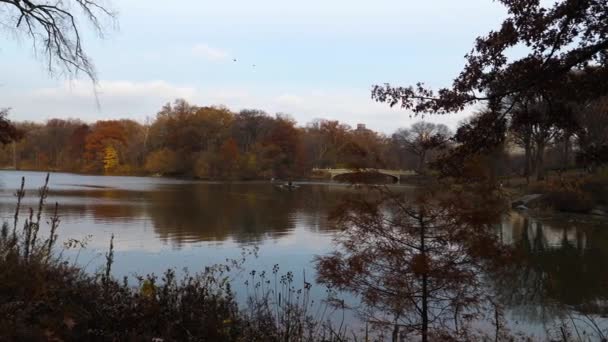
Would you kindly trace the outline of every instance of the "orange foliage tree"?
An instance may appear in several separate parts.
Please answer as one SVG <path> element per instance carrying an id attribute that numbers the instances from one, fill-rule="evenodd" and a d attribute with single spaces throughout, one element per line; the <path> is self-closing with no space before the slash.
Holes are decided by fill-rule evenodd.
<path id="1" fill-rule="evenodd" d="M 100 172 L 104 169 L 105 150 L 110 147 L 118 151 L 126 144 L 126 134 L 123 126 L 120 121 L 110 120 L 108 121 L 99 121 L 93 126 L 91 132 L 85 137 L 85 153 L 84 155 L 86 160 L 85 171 Z"/>
<path id="2" fill-rule="evenodd" d="M 373 187 L 348 199 L 333 212 L 332 220 L 342 232 L 336 236 L 337 250 L 331 254 L 317 258 L 318 280 L 337 289 L 353 293 L 365 304 L 360 312 L 370 323 L 394 326 L 394 342 L 400 334 L 408 340 L 418 338 L 422 340 L 476 340 L 469 327 L 472 320 L 484 318 L 483 311 L 476 310 L 492 302 L 492 291 L 483 280 L 483 271 L 495 269 L 509 254 L 499 242 L 493 228 L 505 207 L 500 195 L 492 186 L 482 185 L 464 187 L 448 184 L 437 184 L 437 186 L 422 189 L 416 194 L 394 192 L 384 187 Z"/>

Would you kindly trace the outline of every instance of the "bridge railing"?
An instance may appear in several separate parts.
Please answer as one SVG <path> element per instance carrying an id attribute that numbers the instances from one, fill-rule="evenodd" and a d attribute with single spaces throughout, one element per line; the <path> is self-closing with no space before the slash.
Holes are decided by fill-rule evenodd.
<path id="1" fill-rule="evenodd" d="M 410 175 L 414 175 L 417 173 L 412 170 L 405 170 L 383 169 L 369 168 L 353 169 L 341 168 L 337 169 L 331 168 L 313 168 L 313 171 L 320 172 L 327 172 L 333 174 L 344 174 L 348 173 L 367 172 L 375 172 L 389 174 Z"/>

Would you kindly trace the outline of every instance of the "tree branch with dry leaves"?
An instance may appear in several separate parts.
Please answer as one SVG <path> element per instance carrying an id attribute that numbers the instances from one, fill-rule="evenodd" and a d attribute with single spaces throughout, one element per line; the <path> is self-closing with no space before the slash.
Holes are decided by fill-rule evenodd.
<path id="1" fill-rule="evenodd" d="M 470 105 L 480 102 L 499 103 L 506 97 L 527 96 L 546 84 L 560 78 L 574 70 L 587 70 L 585 82 L 589 87 L 600 86 L 603 82 L 597 82 L 595 75 L 608 67 L 608 3 L 604 0 L 561 0 L 546 8 L 539 0 L 499 0 L 508 9 L 508 16 L 502 23 L 500 28 L 476 39 L 473 50 L 465 56 L 466 65 L 450 86 L 435 91 L 420 83 L 411 86 L 397 87 L 387 84 L 373 86 L 372 98 L 379 102 L 388 103 L 391 107 L 396 105 L 416 113 L 430 113 L 443 114 L 461 111 Z M 528 49 L 528 55 L 518 59 L 508 58 L 509 52 L 516 45 Z"/>

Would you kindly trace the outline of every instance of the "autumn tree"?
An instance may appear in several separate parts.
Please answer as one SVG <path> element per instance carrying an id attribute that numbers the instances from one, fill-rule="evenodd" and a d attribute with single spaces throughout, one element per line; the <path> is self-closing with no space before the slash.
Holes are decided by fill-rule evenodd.
<path id="1" fill-rule="evenodd" d="M 481 102 L 487 105 L 495 120 L 483 120 L 484 125 L 474 129 L 478 132 L 468 144 L 471 154 L 480 151 L 492 143 L 501 143 L 503 139 L 494 137 L 504 133 L 502 121 L 511 110 L 511 106 L 502 106 L 505 98 L 509 98 L 515 103 L 537 96 L 548 86 L 556 88 L 569 75 L 578 74 L 576 90 L 579 98 L 593 98 L 599 93 L 606 93 L 608 86 L 605 81 L 608 76 L 608 59 L 605 52 L 608 47 L 608 3 L 602 0 L 579 1 L 575 0 L 562 0 L 553 2 L 549 5 L 537 0 L 499 0 L 507 9 L 508 15 L 498 29 L 476 39 L 474 47 L 466 57 L 466 63 L 461 73 L 454 79 L 452 86 L 434 91 L 419 83 L 413 86 L 395 87 L 389 84 L 373 86 L 372 97 L 376 100 L 394 106 L 398 105 L 415 113 L 431 113 L 442 114 L 462 111 L 469 106 Z M 517 46 L 527 51 L 519 58 L 509 58 L 510 51 Z M 457 153 L 464 153 L 464 149 L 459 149 Z"/>
<path id="2" fill-rule="evenodd" d="M 221 166 L 222 169 L 220 173 L 230 178 L 233 178 L 237 170 L 239 157 L 239 150 L 235 139 L 229 138 L 220 146 L 219 151 Z"/>
<path id="3" fill-rule="evenodd" d="M 104 172 L 107 174 L 112 172 L 113 171 L 118 167 L 119 163 L 119 158 L 117 150 L 113 147 L 113 146 L 109 145 L 104 148 L 103 155 L 103 164 Z"/>
<path id="4" fill-rule="evenodd" d="M 50 119 L 40 129 L 37 133 L 36 137 L 39 147 L 38 146 L 39 153 L 43 154 L 49 161 L 49 167 L 56 170 L 65 166 L 70 163 L 69 153 L 70 145 L 72 142 L 70 138 L 76 129 L 83 124 L 80 120 L 70 119 L 66 120 L 62 119 Z"/>
<path id="5" fill-rule="evenodd" d="M 69 161 L 69 164 L 64 166 L 67 170 L 76 171 L 81 171 L 84 164 L 84 159 L 86 142 L 86 138 L 90 132 L 90 128 L 89 125 L 83 123 L 76 127 L 69 137 L 66 149 L 67 157 Z"/>
<path id="6" fill-rule="evenodd" d="M 197 133 L 196 128 L 188 124 L 194 114 L 198 109 L 198 107 L 191 105 L 184 100 L 178 99 L 172 105 L 167 103 L 157 115 L 159 124 L 162 124 L 161 131 L 162 136 L 158 138 L 158 143 L 163 147 L 167 147 L 177 151 L 181 149 L 196 150 L 196 145 L 200 143 L 200 138 Z"/>
<path id="7" fill-rule="evenodd" d="M 8 165 L 17 169 L 24 168 L 37 168 L 37 161 L 40 149 L 36 139 L 43 125 L 31 122 L 21 122 L 19 123 L 15 123 L 13 127 L 20 134 L 22 138 L 14 141 L 9 145 L 4 145 L 4 151 L 8 155 L 5 159 L 10 163 Z"/>
<path id="8" fill-rule="evenodd" d="M 121 122 L 125 135 L 125 144 L 121 146 L 122 148 L 118 153 L 124 157 L 122 161 L 129 170 L 124 170 L 130 173 L 135 172 L 142 169 L 145 163 L 146 152 L 145 148 L 146 130 L 142 124 L 133 120 L 125 119 L 119 121 Z"/>
<path id="9" fill-rule="evenodd" d="M 367 129 L 352 130 L 348 125 L 335 121 L 319 120 L 305 127 L 298 127 L 293 119 L 283 114 L 271 116 L 260 110 L 244 110 L 236 114 L 222 106 L 197 106 L 180 99 L 162 106 L 154 120 L 143 124 L 129 119 L 115 120 L 103 120 L 88 124 L 72 119 L 51 119 L 44 125 L 33 123 L 19 123 L 26 133 L 26 139 L 21 143 L 15 144 L 14 149 L 0 148 L 0 162 L 4 165 L 18 165 L 34 169 L 52 169 L 70 171 L 105 172 L 104 160 L 108 146 L 117 152 L 119 164 L 111 169 L 113 174 L 129 174 L 148 173 L 211 179 L 248 179 L 291 178 L 307 176 L 313 167 L 339 167 L 358 166 L 364 168 L 384 167 L 389 151 L 389 141 L 383 134 Z"/>
<path id="10" fill-rule="evenodd" d="M 368 150 L 363 146 L 353 140 L 349 139 L 344 145 L 342 145 L 338 151 L 338 156 L 339 164 L 336 165 L 341 168 L 346 168 L 355 170 L 358 169 L 365 169 L 370 167 L 370 163 L 367 161 L 373 158 L 370 154 Z"/>
<path id="11" fill-rule="evenodd" d="M 169 149 L 178 155 L 180 170 L 177 172 L 182 174 L 193 173 L 207 174 L 209 170 L 201 173 L 195 171 L 200 168 L 209 169 L 214 175 L 217 170 L 218 155 L 221 145 L 230 137 L 234 114 L 225 107 L 200 107 L 192 105 L 184 100 L 178 99 L 172 104 L 166 104 L 157 115 L 156 121 L 150 127 L 147 145 L 151 150 Z"/>
<path id="12" fill-rule="evenodd" d="M 340 157 L 341 151 L 343 151 L 346 145 L 352 142 L 351 136 L 352 130 L 350 126 L 335 120 L 324 120 L 318 119 L 306 125 L 304 132 L 304 143 L 312 161 L 314 166 L 318 168 L 337 167 L 337 164 L 341 162 Z"/>
<path id="13" fill-rule="evenodd" d="M 104 169 L 104 160 L 106 149 L 111 146 L 114 150 L 119 151 L 127 142 L 125 129 L 120 121 L 112 120 L 106 121 L 98 121 L 92 128 L 90 133 L 86 136 L 85 143 L 85 158 L 87 161 L 86 169 L 90 171 L 100 171 Z"/>
<path id="14" fill-rule="evenodd" d="M 148 154 L 145 165 L 145 170 L 153 174 L 168 175 L 172 175 L 177 174 L 181 170 L 179 158 L 175 152 L 168 148 L 161 148 L 163 149 L 155 150 Z"/>
<path id="15" fill-rule="evenodd" d="M 232 126 L 232 137 L 237 143 L 241 151 L 245 153 L 250 153 L 254 147 L 255 144 L 263 139 L 269 132 L 272 126 L 273 118 L 269 116 L 266 112 L 258 110 L 248 109 L 250 110 L 243 110 L 236 114 Z"/>
<path id="16" fill-rule="evenodd" d="M 224 107 L 200 107 L 195 113 L 189 125 L 197 130 L 197 135 L 200 140 L 199 144 L 196 145 L 200 151 L 217 151 L 220 147 L 230 136 L 230 130 L 234 119 L 234 115 L 231 111 Z"/>
<path id="17" fill-rule="evenodd" d="M 231 137 L 237 144 L 239 151 L 239 161 L 238 172 L 241 177 L 247 179 L 254 179 L 260 177 L 262 173 L 267 172 L 263 169 L 267 167 L 264 156 L 264 149 L 263 142 L 267 140 L 274 124 L 274 118 L 270 116 L 265 112 L 260 110 L 247 109 L 235 114 L 231 130 Z"/>
<path id="18" fill-rule="evenodd" d="M 273 177 L 282 178 L 288 178 L 292 177 L 297 173 L 296 168 L 302 154 L 299 144 L 299 133 L 295 125 L 295 121 L 289 117 L 284 115 L 277 115 L 273 123 L 272 129 L 262 143 L 264 150 L 263 157 L 268 165 Z"/>
<path id="19" fill-rule="evenodd" d="M 347 291 L 357 295 L 364 305 L 360 312 L 371 324 L 390 325 L 394 327 L 393 341 L 401 334 L 408 340 L 418 336 L 424 341 L 450 337 L 457 340 L 475 339 L 467 328 L 472 319 L 481 319 L 474 309 L 486 304 L 491 295 L 483 280 L 483 269 L 493 267 L 498 260 L 491 257 L 503 254 L 492 228 L 504 208 L 501 196 L 486 184 L 467 187 L 439 184 L 435 187 L 421 189 L 413 196 L 409 193 L 397 193 L 383 187 L 376 187 L 347 199 L 332 215 L 332 219 L 341 232 L 336 236 L 337 252 L 317 258 L 318 280 L 340 290 Z"/>
<path id="20" fill-rule="evenodd" d="M 385 135 L 363 127 L 359 127 L 358 129 L 353 130 L 350 136 L 351 141 L 365 151 L 366 159 L 359 161 L 360 165 L 366 168 L 386 168 L 386 163 L 385 158 L 387 143 L 387 139 Z"/>

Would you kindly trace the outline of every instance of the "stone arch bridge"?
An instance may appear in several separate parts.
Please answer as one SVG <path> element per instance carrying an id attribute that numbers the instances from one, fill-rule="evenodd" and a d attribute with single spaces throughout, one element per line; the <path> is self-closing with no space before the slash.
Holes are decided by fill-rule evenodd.
<path id="1" fill-rule="evenodd" d="M 372 168 L 358 169 L 336 168 L 337 169 L 325 168 L 327 169 L 314 168 L 313 171 L 316 172 L 324 172 L 330 174 L 332 180 L 337 176 L 346 174 L 361 173 L 376 173 L 386 175 L 392 177 L 397 180 L 398 184 L 400 182 L 401 176 L 411 176 L 416 175 L 416 172 L 411 170 L 401 170 L 379 169 Z"/>

